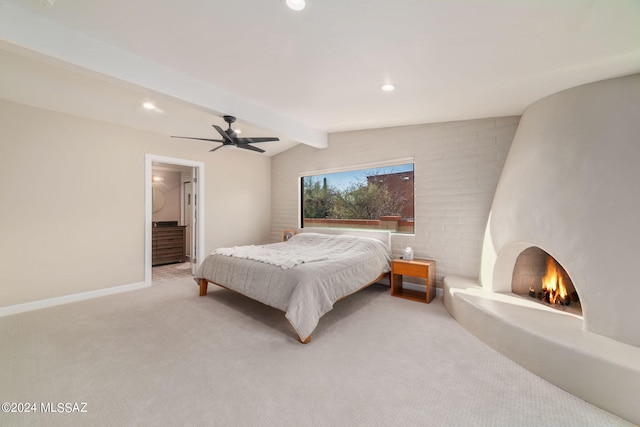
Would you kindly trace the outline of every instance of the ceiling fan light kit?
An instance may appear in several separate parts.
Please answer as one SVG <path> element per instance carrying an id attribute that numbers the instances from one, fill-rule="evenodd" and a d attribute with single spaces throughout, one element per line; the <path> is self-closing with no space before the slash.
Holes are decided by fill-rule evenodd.
<path id="1" fill-rule="evenodd" d="M 223 144 L 209 151 L 212 152 L 226 146 L 230 148 L 240 148 L 263 153 L 266 151 L 249 144 L 265 142 L 279 141 L 279 138 L 275 137 L 238 137 L 235 131 L 231 128 L 231 124 L 235 122 L 236 118 L 234 116 L 226 115 L 222 117 L 228 125 L 228 129 L 225 130 L 216 125 L 212 125 L 221 136 L 223 139 L 199 138 L 195 137 L 173 136 L 171 138 L 179 138 L 199 140 L 222 143 Z"/>

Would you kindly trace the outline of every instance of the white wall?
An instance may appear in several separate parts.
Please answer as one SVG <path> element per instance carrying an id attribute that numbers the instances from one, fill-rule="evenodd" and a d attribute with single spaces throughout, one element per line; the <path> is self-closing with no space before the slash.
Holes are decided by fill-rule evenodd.
<path id="1" fill-rule="evenodd" d="M 415 235 L 393 235 L 393 253 L 400 254 L 404 247 L 412 245 L 417 257 L 436 259 L 438 279 L 451 274 L 477 277 L 484 231 L 497 181 L 519 121 L 519 117 L 504 117 L 338 133 L 329 136 L 329 148 L 321 150 L 299 145 L 272 158 L 272 216 L 271 239 L 277 242 L 283 229 L 296 228 L 299 224 L 299 177 L 308 172 L 409 157 L 415 159 Z"/>
<path id="2" fill-rule="evenodd" d="M 515 257 L 528 246 L 538 246 L 556 258 L 569 274 L 580 297 L 584 316 L 584 325 L 587 330 L 640 347 L 640 317 L 637 307 L 640 296 L 636 264 L 640 258 L 640 198 L 637 193 L 640 182 L 640 73 L 636 75 L 589 84 L 554 94 L 531 105 L 524 113 L 501 177 L 492 206 L 492 215 L 487 232 L 481 279 L 485 289 L 509 293 Z"/>
<path id="3" fill-rule="evenodd" d="M 0 236 L 0 307 L 142 282 L 144 278 L 144 197 L 145 153 L 205 162 L 205 193 L 206 207 L 205 254 L 220 246 L 268 241 L 270 229 L 270 158 L 239 150 L 219 150 L 212 154 L 207 143 L 189 140 L 180 140 L 116 125 L 0 100 Z"/>

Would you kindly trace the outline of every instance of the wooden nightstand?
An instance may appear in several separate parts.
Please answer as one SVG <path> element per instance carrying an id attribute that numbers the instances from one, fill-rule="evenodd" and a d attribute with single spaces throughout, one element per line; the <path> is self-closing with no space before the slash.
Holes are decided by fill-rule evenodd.
<path id="1" fill-rule="evenodd" d="M 417 301 L 428 303 L 435 297 L 436 262 L 432 260 L 416 259 L 409 261 L 401 259 L 393 259 L 391 266 L 391 295 Z M 404 289 L 402 285 L 402 275 L 422 278 L 426 280 L 426 292 L 422 292 L 409 289 Z"/>

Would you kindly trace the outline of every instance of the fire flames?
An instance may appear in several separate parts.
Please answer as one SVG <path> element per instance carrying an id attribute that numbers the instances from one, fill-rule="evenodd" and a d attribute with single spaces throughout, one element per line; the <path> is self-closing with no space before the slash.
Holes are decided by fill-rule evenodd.
<path id="1" fill-rule="evenodd" d="M 542 279 L 542 285 L 543 299 L 552 304 L 560 304 L 564 305 L 569 303 L 569 298 L 567 289 L 564 282 L 564 275 L 561 268 L 552 257 L 548 256 L 546 262 L 546 272 Z"/>

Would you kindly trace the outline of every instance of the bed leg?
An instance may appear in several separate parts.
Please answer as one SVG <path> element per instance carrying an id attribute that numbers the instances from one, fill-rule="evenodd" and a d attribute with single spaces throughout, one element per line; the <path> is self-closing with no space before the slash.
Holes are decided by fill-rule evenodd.
<path id="1" fill-rule="evenodd" d="M 199 296 L 205 296 L 207 293 L 208 287 L 208 283 L 207 279 L 203 278 L 201 278 L 200 280 L 199 278 L 199 283 L 200 291 Z"/>
<path id="2" fill-rule="evenodd" d="M 311 335 L 310 335 L 305 339 L 304 340 L 300 337 L 298 337 L 298 340 L 303 344 L 308 344 L 311 340 Z"/>

